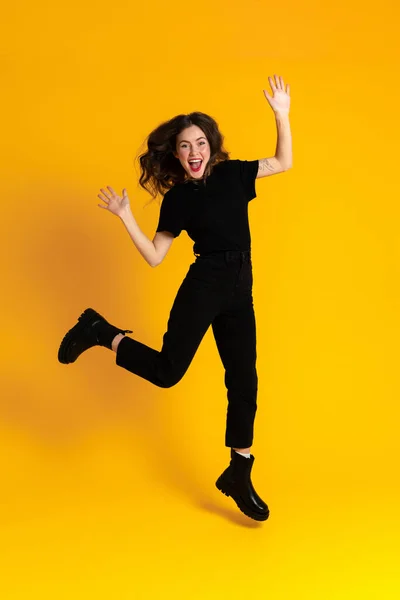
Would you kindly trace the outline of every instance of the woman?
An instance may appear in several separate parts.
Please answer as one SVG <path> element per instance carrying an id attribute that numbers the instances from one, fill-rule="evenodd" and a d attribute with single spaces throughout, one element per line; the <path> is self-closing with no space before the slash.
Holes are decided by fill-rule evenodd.
<path id="1" fill-rule="evenodd" d="M 121 197 L 110 187 L 97 196 L 106 204 L 98 205 L 121 218 L 139 252 L 151 266 L 158 266 L 165 257 L 175 237 L 184 229 L 195 243 L 193 249 L 196 259 L 191 265 L 178 291 L 171 310 L 161 352 L 124 335 L 133 331 L 116 328 L 91 307 L 85 310 L 64 337 L 57 357 L 62 364 L 73 363 L 82 352 L 96 345 L 104 346 L 116 352 L 116 364 L 160 387 L 170 387 L 178 383 L 186 372 L 205 333 L 211 324 L 220 357 L 224 366 L 228 401 L 225 444 L 230 450 L 230 464 L 216 481 L 217 488 L 235 501 L 244 514 L 259 521 L 267 520 L 269 508 L 256 492 L 250 478 L 254 457 L 250 452 L 252 446 L 258 382 L 256 367 L 256 329 L 252 291 L 251 243 L 248 219 L 248 202 L 256 197 L 255 179 L 282 172 L 291 167 L 291 138 L 289 121 L 290 87 L 275 75 L 275 82 L 269 78 L 274 97 L 263 91 L 275 114 L 278 132 L 277 152 L 274 157 L 251 161 L 231 160 L 223 147 L 223 137 L 214 118 L 200 112 L 177 116 L 156 128 L 148 137 L 148 149 L 140 158 L 141 170 L 140 185 L 155 198 L 157 193 L 164 194 L 156 234 L 152 242 L 139 228 L 132 214 L 126 188 Z"/>

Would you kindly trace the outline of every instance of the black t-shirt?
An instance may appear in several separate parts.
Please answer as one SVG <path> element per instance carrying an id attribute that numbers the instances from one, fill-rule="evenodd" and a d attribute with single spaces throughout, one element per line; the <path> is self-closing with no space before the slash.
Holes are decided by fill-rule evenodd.
<path id="1" fill-rule="evenodd" d="M 248 202 L 256 197 L 255 182 L 258 170 L 259 161 L 226 160 L 215 165 L 205 184 L 204 179 L 196 180 L 190 180 L 176 185 L 165 193 L 161 206 L 158 226 L 156 231 L 169 231 L 176 237 L 180 235 L 182 230 L 186 230 L 189 236 L 195 243 L 193 247 L 194 253 L 199 254 L 230 250 L 251 250 L 251 240 L 248 217 Z"/>

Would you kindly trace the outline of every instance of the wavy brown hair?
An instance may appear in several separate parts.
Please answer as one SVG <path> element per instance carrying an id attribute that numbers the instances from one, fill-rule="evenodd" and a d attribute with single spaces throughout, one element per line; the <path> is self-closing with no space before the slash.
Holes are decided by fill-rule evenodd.
<path id="1" fill-rule="evenodd" d="M 176 138 L 181 131 L 193 125 L 198 126 L 204 133 L 210 145 L 210 158 L 205 168 L 204 175 L 204 183 L 215 165 L 222 161 L 229 160 L 229 154 L 223 146 L 224 137 L 219 130 L 217 122 L 210 116 L 201 112 L 193 112 L 188 114 L 180 114 L 167 121 L 162 123 L 149 134 L 145 141 L 147 145 L 147 150 L 139 156 L 141 174 L 139 180 L 140 186 L 152 195 L 154 200 L 158 194 L 163 195 L 176 184 L 185 182 L 186 172 L 179 160 L 173 154 L 176 149 Z"/>

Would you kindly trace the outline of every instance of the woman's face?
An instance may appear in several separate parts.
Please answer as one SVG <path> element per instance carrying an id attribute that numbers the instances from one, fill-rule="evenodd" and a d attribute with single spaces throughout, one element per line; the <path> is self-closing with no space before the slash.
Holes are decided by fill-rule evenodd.
<path id="1" fill-rule="evenodd" d="M 197 125 L 193 125 L 179 132 L 176 141 L 176 151 L 174 155 L 180 162 L 190 178 L 197 179 L 202 178 L 204 173 L 205 168 L 210 157 L 210 147 L 207 139 L 203 131 Z M 202 162 L 191 162 L 199 158 Z"/>

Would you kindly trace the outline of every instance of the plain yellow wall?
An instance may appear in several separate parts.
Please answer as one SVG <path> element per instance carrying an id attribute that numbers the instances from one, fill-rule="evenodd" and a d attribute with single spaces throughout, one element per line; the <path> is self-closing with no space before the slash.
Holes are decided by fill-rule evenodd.
<path id="1" fill-rule="evenodd" d="M 399 221 L 398 152 L 399 124 L 398 37 L 399 9 L 395 2 L 260 2 L 123 2 L 11 3 L 2 9 L 1 69 L 1 325 L 2 329 L 0 427 L 0 593 L 2 600 L 118 600 L 171 598 L 188 600 L 257 598 L 274 600 L 393 599 L 398 597 L 399 413 Z M 258 197 L 250 203 L 259 380 L 258 409 L 255 427 L 253 484 L 270 506 L 271 518 L 262 524 L 251 521 L 214 487 L 215 480 L 227 464 L 229 451 L 224 445 L 226 398 L 222 367 L 210 329 L 183 380 L 173 388 L 162 390 L 115 365 L 115 354 L 96 347 L 68 366 L 57 363 L 58 344 L 81 312 L 89 305 L 144 343 L 160 350 L 171 304 L 193 257 L 192 242 L 183 231 L 160 267 L 151 269 L 136 250 L 119 219 L 97 207 L 100 187 L 127 188 L 139 226 L 152 240 L 158 220 L 159 203 L 138 187 L 139 172 L 133 161 L 150 130 L 178 113 L 202 110 L 218 120 L 230 157 L 250 160 L 274 155 L 277 137 L 273 113 L 263 94 L 275 72 L 291 85 L 292 170 L 256 181 Z"/>

